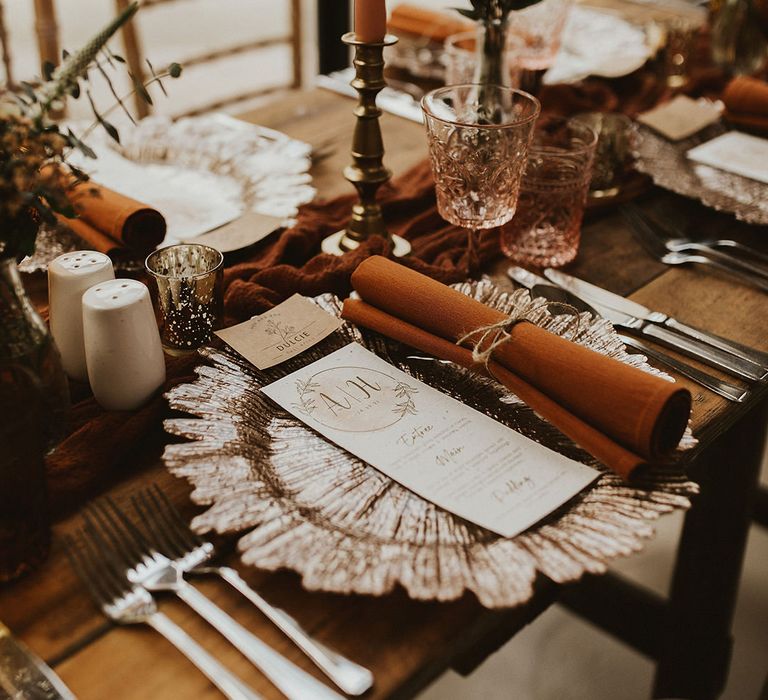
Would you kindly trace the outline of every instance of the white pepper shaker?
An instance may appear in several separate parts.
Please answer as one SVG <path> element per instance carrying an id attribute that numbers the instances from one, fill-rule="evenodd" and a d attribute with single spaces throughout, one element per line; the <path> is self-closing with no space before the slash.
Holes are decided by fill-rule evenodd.
<path id="1" fill-rule="evenodd" d="M 133 410 L 145 404 L 165 381 L 165 362 L 157 325 L 148 289 L 143 283 L 129 279 L 117 279 L 93 285 L 82 297 L 82 307 L 84 340 L 88 374 L 94 397 L 101 406 L 108 410 Z"/>
<path id="2" fill-rule="evenodd" d="M 100 252 L 83 250 L 63 254 L 54 259 L 48 266 L 49 320 L 50 330 L 61 356 L 63 368 L 68 376 L 74 380 L 84 382 L 88 381 L 83 338 L 82 309 L 82 296 L 87 289 L 97 283 L 113 279 L 115 275 L 110 258 Z"/>

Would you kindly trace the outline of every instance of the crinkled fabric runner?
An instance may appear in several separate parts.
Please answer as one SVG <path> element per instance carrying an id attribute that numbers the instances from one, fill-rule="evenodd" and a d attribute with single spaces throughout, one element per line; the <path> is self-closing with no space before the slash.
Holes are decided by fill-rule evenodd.
<path id="1" fill-rule="evenodd" d="M 355 196 L 351 194 L 326 203 L 313 203 L 300 209 L 297 225 L 281 234 L 275 242 L 254 254 L 251 260 L 233 266 L 225 271 L 225 312 L 229 321 L 241 321 L 266 310 L 296 292 L 310 297 L 329 291 L 342 298 L 350 292 L 350 275 L 361 261 L 373 254 L 388 255 L 390 251 L 384 238 L 375 237 L 355 251 L 340 257 L 319 253 L 321 240 L 344 227 L 348 220 Z M 436 211 L 434 186 L 429 163 L 425 160 L 380 189 L 379 199 L 390 231 L 409 240 L 414 248 L 412 254 L 402 260 L 404 264 L 444 283 L 455 283 L 466 278 L 467 231 L 448 224 Z M 498 231 L 482 232 L 480 255 L 483 263 L 499 254 Z"/>

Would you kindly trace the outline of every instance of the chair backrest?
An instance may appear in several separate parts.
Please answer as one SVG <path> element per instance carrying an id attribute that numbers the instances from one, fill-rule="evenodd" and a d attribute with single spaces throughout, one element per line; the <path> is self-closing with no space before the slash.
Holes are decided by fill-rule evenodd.
<path id="1" fill-rule="evenodd" d="M 0 1 L 0 49 L 2 53 L 2 59 L 5 75 L 5 84 L 10 87 L 14 84 L 10 49 L 5 22 L 4 4 Z"/>
<path id="2" fill-rule="evenodd" d="M 271 93 L 288 87 L 299 88 L 302 82 L 302 31 L 301 0 L 291 0 L 290 15 L 291 30 L 289 34 L 281 33 L 265 38 L 243 42 L 224 48 L 188 57 L 179 57 L 179 61 L 185 69 L 242 54 L 282 45 L 290 46 L 292 63 L 291 80 L 285 84 L 262 87 L 232 95 L 208 104 L 197 106 L 183 114 L 188 115 L 196 114 Z M 125 57 L 132 74 L 142 79 L 147 79 L 148 75 L 141 39 L 139 35 L 139 26 L 134 18 L 122 29 Z M 145 22 L 153 7 L 174 3 L 182 0 L 145 0 L 142 4 L 141 20 Z M 139 116 L 146 116 L 151 108 L 140 97 L 136 102 L 136 111 Z M 129 0 L 115 0 L 118 11 L 122 10 L 129 4 Z M 226 0 L 209 0 L 223 6 Z M 46 0 L 35 0 L 40 3 Z"/>

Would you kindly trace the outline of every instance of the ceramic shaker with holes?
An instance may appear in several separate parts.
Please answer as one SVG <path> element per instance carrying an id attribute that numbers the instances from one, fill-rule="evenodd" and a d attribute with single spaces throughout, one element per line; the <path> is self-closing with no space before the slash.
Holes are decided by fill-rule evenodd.
<path id="1" fill-rule="evenodd" d="M 48 265 L 49 319 L 51 333 L 59 350 L 65 372 L 73 380 L 83 382 L 88 381 L 83 336 L 82 309 L 82 296 L 88 288 L 98 283 L 114 279 L 114 273 L 112 263 L 109 257 L 97 251 L 82 250 L 61 254 Z"/>
<path id="2" fill-rule="evenodd" d="M 134 410 L 148 402 L 165 381 L 165 366 L 164 355 L 148 289 L 143 283 L 128 279 L 116 279 L 93 285 L 82 297 L 83 332 L 88 376 L 94 396 L 99 404 L 107 410 Z"/>

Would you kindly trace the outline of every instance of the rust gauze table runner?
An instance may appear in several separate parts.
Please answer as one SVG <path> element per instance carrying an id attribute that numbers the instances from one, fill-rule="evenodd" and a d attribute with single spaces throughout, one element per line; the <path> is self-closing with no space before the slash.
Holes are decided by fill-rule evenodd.
<path id="1" fill-rule="evenodd" d="M 347 225 L 355 195 L 349 195 L 324 203 L 313 203 L 300 208 L 297 224 L 254 253 L 250 259 L 225 270 L 225 312 L 230 322 L 245 320 L 268 309 L 297 292 L 309 297 L 330 291 L 343 299 L 351 291 L 350 278 L 357 265 L 371 255 L 390 253 L 388 245 L 381 237 L 374 237 L 355 251 L 340 257 L 318 253 L 322 239 Z M 401 235 L 412 243 L 413 254 L 403 260 L 404 264 L 444 283 L 454 283 L 466 279 L 467 232 L 448 223 L 437 213 L 433 180 L 429 163 L 424 160 L 406 173 L 380 189 L 379 197 L 390 232 Z M 482 234 L 480 249 L 481 264 L 500 255 L 498 230 L 490 230 Z"/>
<path id="2" fill-rule="evenodd" d="M 524 320 L 509 328 L 509 339 L 495 348 L 491 356 L 495 364 L 488 369 L 531 406 L 581 445 L 622 476 L 627 477 L 641 464 L 662 459 L 676 447 L 687 425 L 691 406 L 691 395 L 686 389 L 569 341 Z M 375 256 L 362 263 L 352 275 L 353 287 L 363 301 L 345 300 L 343 317 L 417 347 L 469 366 L 475 365 L 468 350 L 448 348 L 470 332 L 506 320 L 504 314 L 436 281 L 382 257 Z"/>

